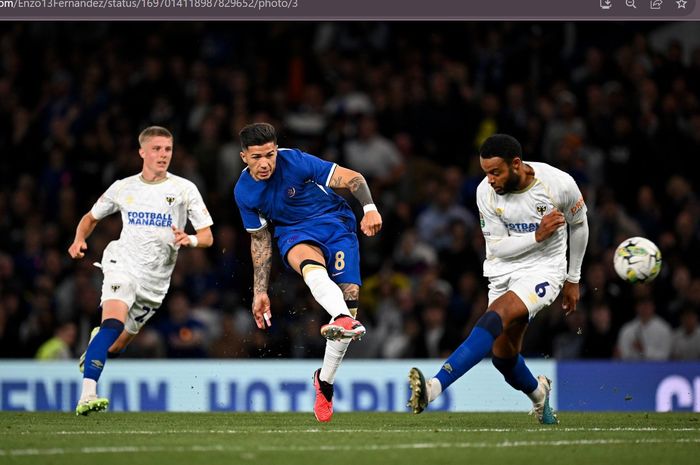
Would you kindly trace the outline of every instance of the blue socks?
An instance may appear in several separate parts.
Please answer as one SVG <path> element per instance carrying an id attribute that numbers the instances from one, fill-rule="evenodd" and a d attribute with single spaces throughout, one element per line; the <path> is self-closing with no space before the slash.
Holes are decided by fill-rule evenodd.
<path id="1" fill-rule="evenodd" d="M 506 359 L 493 356 L 492 361 L 493 365 L 502 373 L 507 383 L 516 389 L 528 394 L 532 393 L 538 386 L 538 381 L 532 374 L 525 364 L 525 359 L 520 355 L 515 357 Z"/>
<path id="2" fill-rule="evenodd" d="M 116 319 L 111 318 L 103 321 L 99 331 L 87 348 L 84 369 L 84 378 L 92 379 L 98 381 L 107 358 L 109 348 L 117 339 L 121 333 L 125 324 Z"/>
<path id="3" fill-rule="evenodd" d="M 485 357 L 490 351 L 494 341 L 502 332 L 503 328 L 502 320 L 498 314 L 492 311 L 487 311 L 479 320 L 469 336 L 452 354 L 445 363 L 435 377 L 439 380 L 443 391 Z M 502 373 L 507 383 L 516 389 L 528 394 L 536 390 L 538 386 L 538 382 L 527 367 L 524 359 L 520 354 L 515 357 L 506 359 L 496 357 L 492 358 L 493 365 Z"/>
<path id="4" fill-rule="evenodd" d="M 443 391 L 451 384 L 462 376 L 485 357 L 490 351 L 494 341 L 502 332 L 503 328 L 503 324 L 500 316 L 496 313 L 492 311 L 487 311 L 479 320 L 468 337 L 449 357 L 435 377 L 439 380 Z"/>

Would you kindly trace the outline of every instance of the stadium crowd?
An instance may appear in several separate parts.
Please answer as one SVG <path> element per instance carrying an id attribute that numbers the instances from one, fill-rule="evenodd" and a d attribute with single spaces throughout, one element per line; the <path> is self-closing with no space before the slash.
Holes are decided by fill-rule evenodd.
<path id="1" fill-rule="evenodd" d="M 205 197 L 215 223 L 213 248 L 182 249 L 165 303 L 123 356 L 127 357 L 320 358 L 326 341 L 317 332 L 327 318 L 302 283 L 275 258 L 270 290 L 275 324 L 266 332 L 255 329 L 250 312 L 252 276 L 248 238 L 233 200 L 232 189 L 242 169 L 237 131 L 251 121 L 269 121 L 281 130 L 280 146 L 292 146 L 364 173 L 386 222 L 379 237 L 361 237 L 363 276 L 359 316 L 369 332 L 348 356 L 369 358 L 446 357 L 465 337 L 486 307 L 487 287 L 481 271 L 484 249 L 474 195 L 482 176 L 476 148 L 495 131 L 518 137 L 528 160 L 548 162 L 574 175 L 587 201 L 591 234 L 584 266 L 579 311 L 565 318 L 558 302 L 537 316 L 526 334 L 523 354 L 531 357 L 654 359 L 700 359 L 700 308 L 699 171 L 692 167 L 700 150 L 700 47 L 679 24 L 639 23 L 174 23 L 5 23 L 0 30 L 0 357 L 74 358 L 85 349 L 91 329 L 99 324 L 100 270 L 92 265 L 121 228 L 118 214 L 103 220 L 90 238 L 86 259 L 73 262 L 66 253 L 81 215 L 114 180 L 140 171 L 136 134 L 150 124 L 165 126 L 175 134 L 175 151 L 170 171 L 193 181 Z M 617 278 L 611 265 L 615 245 L 630 236 L 645 236 L 660 245 L 664 261 L 661 274 L 652 284 L 630 285 Z M 686 23 L 695 39 L 700 36 L 697 23 Z"/>

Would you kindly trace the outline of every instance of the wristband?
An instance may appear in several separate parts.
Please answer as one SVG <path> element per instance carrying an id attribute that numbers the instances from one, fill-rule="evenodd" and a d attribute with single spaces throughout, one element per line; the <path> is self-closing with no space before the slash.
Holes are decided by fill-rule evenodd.
<path id="1" fill-rule="evenodd" d="M 371 204 L 368 204 L 363 206 L 363 210 L 365 214 L 369 212 L 370 211 L 379 211 L 374 203 Z"/>
<path id="2" fill-rule="evenodd" d="M 189 247 L 197 247 L 199 242 L 197 236 L 195 235 L 188 235 L 189 241 L 190 239 L 190 243 Z"/>

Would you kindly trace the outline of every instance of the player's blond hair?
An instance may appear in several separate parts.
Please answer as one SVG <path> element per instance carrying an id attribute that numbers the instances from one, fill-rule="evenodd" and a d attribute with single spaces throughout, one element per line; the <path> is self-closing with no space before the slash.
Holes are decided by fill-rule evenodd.
<path id="1" fill-rule="evenodd" d="M 158 126 L 151 126 L 144 129 L 139 135 L 138 139 L 140 147 L 141 145 L 142 147 L 146 140 L 152 137 L 165 137 L 173 140 L 173 136 L 171 132 L 165 128 Z"/>

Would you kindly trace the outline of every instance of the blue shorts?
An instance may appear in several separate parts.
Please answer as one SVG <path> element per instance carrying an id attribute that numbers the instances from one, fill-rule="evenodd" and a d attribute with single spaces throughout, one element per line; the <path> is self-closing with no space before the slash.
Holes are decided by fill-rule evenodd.
<path id="1" fill-rule="evenodd" d="M 277 237 L 278 247 L 284 263 L 288 268 L 287 255 L 292 247 L 300 243 L 310 243 L 316 245 L 322 250 L 330 278 L 337 283 L 349 283 L 361 285 L 359 244 L 354 224 L 350 225 L 350 221 L 337 220 L 332 222 L 317 223 L 298 230 L 286 230 Z"/>

